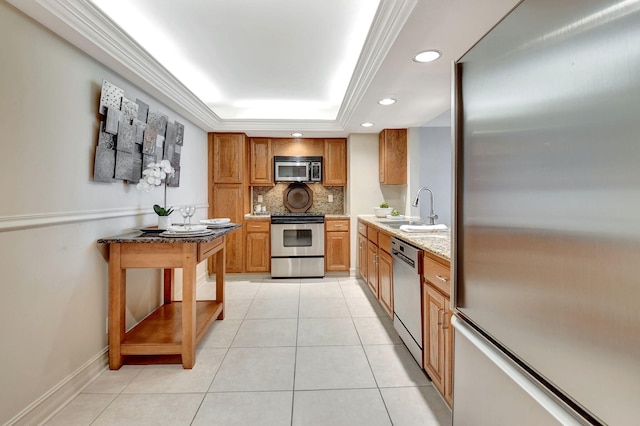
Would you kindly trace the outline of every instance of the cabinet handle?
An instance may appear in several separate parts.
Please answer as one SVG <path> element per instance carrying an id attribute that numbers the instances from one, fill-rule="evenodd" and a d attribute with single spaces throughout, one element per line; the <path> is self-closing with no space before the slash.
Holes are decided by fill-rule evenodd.
<path id="1" fill-rule="evenodd" d="M 447 281 L 448 283 L 448 278 L 444 277 L 443 277 L 440 275 L 436 275 L 436 278 L 441 281 L 446 283 Z"/>
<path id="2" fill-rule="evenodd" d="M 439 307 L 437 315 L 438 321 L 438 325 L 440 328 L 443 324 L 443 322 L 439 319 L 441 318 L 440 313 L 444 311 L 442 310 L 444 309 L 440 308 Z"/>
<path id="3" fill-rule="evenodd" d="M 445 330 L 449 328 L 447 324 L 446 318 L 447 312 L 445 311 L 443 311 L 443 318 L 442 329 Z"/>

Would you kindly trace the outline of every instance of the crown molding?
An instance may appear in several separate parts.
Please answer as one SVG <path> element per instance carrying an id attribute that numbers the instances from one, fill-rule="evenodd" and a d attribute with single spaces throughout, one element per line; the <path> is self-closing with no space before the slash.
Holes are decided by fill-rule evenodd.
<path id="1" fill-rule="evenodd" d="M 418 0 L 381 0 L 363 49 L 350 82 L 336 120 L 223 120 L 125 32 L 88 0 L 6 0 L 21 11 L 150 94 L 205 131 L 288 131 L 292 129 L 303 131 L 344 132 L 348 122 L 360 102 L 396 38 Z"/>
<path id="2" fill-rule="evenodd" d="M 135 41 L 88 0 L 7 0 L 14 6 L 52 31 L 147 92 L 204 130 L 209 131 L 219 126 L 220 120 L 209 108 Z"/>
<path id="3" fill-rule="evenodd" d="M 337 117 L 337 120 L 343 128 L 346 127 L 353 113 L 360 103 L 366 91 L 373 80 L 378 70 L 417 3 L 418 0 L 381 0 L 375 17 L 361 54 L 353 74 Z"/>

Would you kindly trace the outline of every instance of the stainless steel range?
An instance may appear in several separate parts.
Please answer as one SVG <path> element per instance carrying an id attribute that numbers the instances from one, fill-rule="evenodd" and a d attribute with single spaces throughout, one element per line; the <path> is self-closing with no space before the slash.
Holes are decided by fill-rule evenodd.
<path id="1" fill-rule="evenodd" d="M 271 277 L 276 278 L 303 277 L 323 277 L 325 268 L 324 261 L 324 214 L 291 213 L 272 214 L 271 219 Z"/>

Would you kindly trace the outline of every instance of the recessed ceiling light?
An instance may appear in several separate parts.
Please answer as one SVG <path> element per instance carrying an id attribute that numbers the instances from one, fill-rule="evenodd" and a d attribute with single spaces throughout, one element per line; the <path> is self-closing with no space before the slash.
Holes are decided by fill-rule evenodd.
<path id="1" fill-rule="evenodd" d="M 383 98 L 378 101 L 379 104 L 385 106 L 391 105 L 395 103 L 396 103 L 396 99 L 390 98 Z"/>
<path id="2" fill-rule="evenodd" d="M 295 137 L 299 137 L 303 136 L 303 133 L 295 132 L 296 133 L 291 133 L 291 136 Z"/>
<path id="3" fill-rule="evenodd" d="M 415 62 L 424 63 L 435 61 L 441 57 L 441 52 L 440 52 L 436 50 L 428 50 L 420 53 L 416 55 L 413 59 Z"/>
<path id="4" fill-rule="evenodd" d="M 366 123 L 362 123 L 361 126 L 364 127 L 371 127 L 375 124 L 370 122 L 364 122 Z"/>

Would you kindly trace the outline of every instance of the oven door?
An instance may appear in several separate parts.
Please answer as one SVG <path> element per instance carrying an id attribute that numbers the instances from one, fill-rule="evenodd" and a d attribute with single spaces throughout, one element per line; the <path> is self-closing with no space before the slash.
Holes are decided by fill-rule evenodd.
<path id="1" fill-rule="evenodd" d="M 302 256 L 324 256 L 324 223 L 298 223 L 296 224 L 271 224 L 271 257 L 277 257 Z"/>

